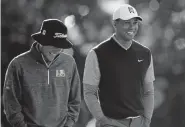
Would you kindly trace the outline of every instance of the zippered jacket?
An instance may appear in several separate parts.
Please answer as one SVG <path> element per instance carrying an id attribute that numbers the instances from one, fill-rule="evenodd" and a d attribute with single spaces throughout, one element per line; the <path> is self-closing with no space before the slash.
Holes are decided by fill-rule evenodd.
<path id="1" fill-rule="evenodd" d="M 9 65 L 6 73 L 4 89 L 3 94 L 3 101 L 5 109 L 5 113 L 9 122 L 11 123 L 13 127 L 61 127 L 65 126 L 70 127 L 77 121 L 79 113 L 80 108 L 81 96 L 80 80 L 76 64 L 74 59 L 69 55 L 62 53 L 54 59 L 54 61 L 47 67 L 41 55 L 41 54 L 36 47 L 38 44 L 36 41 L 32 46 L 30 50 L 14 58 Z"/>

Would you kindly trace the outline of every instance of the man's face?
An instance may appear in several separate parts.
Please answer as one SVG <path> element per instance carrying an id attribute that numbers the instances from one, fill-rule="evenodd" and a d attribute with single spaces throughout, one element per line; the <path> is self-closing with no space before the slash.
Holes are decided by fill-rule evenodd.
<path id="1" fill-rule="evenodd" d="M 123 20 L 119 19 L 115 21 L 115 25 L 113 26 L 115 26 L 116 34 L 117 35 L 123 39 L 125 41 L 129 41 L 133 39 L 137 33 L 139 24 L 139 20 L 137 18 L 133 18 L 129 20 Z"/>
<path id="2" fill-rule="evenodd" d="M 41 51 L 46 58 L 50 61 L 52 61 L 55 57 L 57 55 L 61 52 L 61 48 L 59 48 L 52 46 L 42 46 L 41 49 Z"/>

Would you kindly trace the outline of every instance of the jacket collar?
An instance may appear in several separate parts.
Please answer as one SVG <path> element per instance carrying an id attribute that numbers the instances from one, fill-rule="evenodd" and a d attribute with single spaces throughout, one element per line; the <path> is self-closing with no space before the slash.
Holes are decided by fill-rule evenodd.
<path id="1" fill-rule="evenodd" d="M 32 58 L 36 60 L 36 62 L 43 63 L 41 64 L 46 64 L 43 59 L 42 56 L 42 54 L 39 48 L 39 43 L 38 42 L 34 42 L 31 47 L 30 50 L 30 51 Z M 56 61 L 61 54 L 62 53 L 58 54 L 52 62 L 52 63 Z"/>
<path id="2" fill-rule="evenodd" d="M 41 53 L 39 49 L 39 43 L 38 42 L 34 42 L 31 47 L 30 50 L 31 55 L 33 58 L 34 59 L 38 62 L 43 63 L 45 62 L 43 61 Z"/>

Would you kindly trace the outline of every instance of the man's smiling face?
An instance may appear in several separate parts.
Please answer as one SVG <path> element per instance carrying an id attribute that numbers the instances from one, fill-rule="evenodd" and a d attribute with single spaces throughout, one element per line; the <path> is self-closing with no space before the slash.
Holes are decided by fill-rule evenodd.
<path id="1" fill-rule="evenodd" d="M 116 31 L 116 35 L 117 35 L 123 39 L 125 41 L 129 41 L 133 39 L 137 33 L 139 25 L 139 19 L 137 18 L 131 18 L 133 19 L 126 20 L 118 19 L 115 21 L 115 25 L 114 26 Z"/>

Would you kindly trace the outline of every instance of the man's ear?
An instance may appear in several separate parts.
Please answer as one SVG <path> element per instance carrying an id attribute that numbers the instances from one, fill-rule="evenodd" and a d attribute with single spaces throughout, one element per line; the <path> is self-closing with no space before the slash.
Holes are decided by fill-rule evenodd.
<path id="1" fill-rule="evenodd" d="M 117 23 L 117 21 L 115 20 L 112 21 L 113 27 L 116 27 Z"/>
<path id="2" fill-rule="evenodd" d="M 114 19 L 113 24 L 114 28 L 116 25 L 116 21 Z"/>
<path id="3" fill-rule="evenodd" d="M 117 23 L 118 25 L 119 19 L 115 19 L 117 20 L 113 20 L 113 26 L 116 27 Z"/>
<path id="4" fill-rule="evenodd" d="M 38 47 L 41 52 L 42 52 L 43 48 L 43 46 L 39 43 L 38 42 Z"/>

